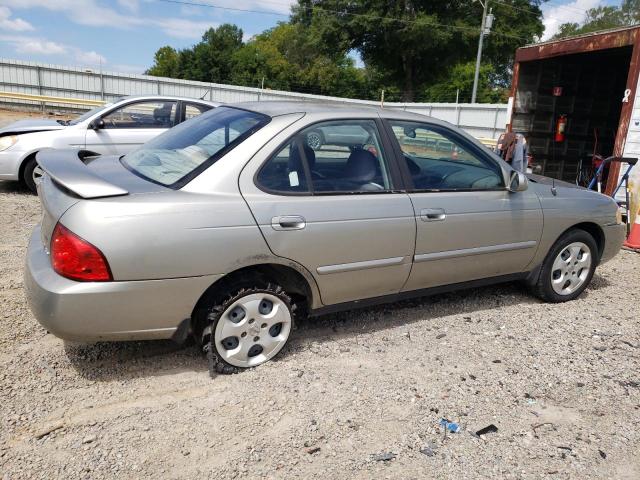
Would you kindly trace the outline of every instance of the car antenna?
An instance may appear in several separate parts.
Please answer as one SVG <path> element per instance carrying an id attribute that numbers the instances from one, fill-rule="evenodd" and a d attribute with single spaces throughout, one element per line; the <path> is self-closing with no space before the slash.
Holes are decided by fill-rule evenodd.
<path id="1" fill-rule="evenodd" d="M 555 196 L 557 196 L 557 191 L 555 185 L 555 179 L 556 178 L 552 177 L 552 182 L 551 193 Z"/>
<path id="2" fill-rule="evenodd" d="M 198 99 L 203 100 L 204 100 L 205 96 L 209 93 L 210 93 L 211 89 L 209 89 Z"/>

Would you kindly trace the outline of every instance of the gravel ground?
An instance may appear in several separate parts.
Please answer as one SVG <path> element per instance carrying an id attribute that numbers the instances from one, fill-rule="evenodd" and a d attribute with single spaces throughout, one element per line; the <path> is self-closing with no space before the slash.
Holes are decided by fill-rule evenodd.
<path id="1" fill-rule="evenodd" d="M 43 113 L 34 111 L 28 112 L 17 110 L 0 109 L 0 128 L 19 120 L 30 119 L 39 119 L 43 118 L 56 120 L 60 119 L 67 120 L 78 116 L 78 113 L 60 112 L 48 111 Z"/>
<path id="2" fill-rule="evenodd" d="M 40 216 L 38 201 L 15 184 L 0 181 L 0 471 L 4 478 L 323 478 L 533 478 L 640 478 L 640 319 L 638 313 L 640 255 L 625 251 L 598 270 L 591 287 L 580 299 L 563 305 L 544 305 L 516 285 L 490 287 L 329 316 L 301 323 L 278 360 L 238 375 L 209 378 L 206 363 L 194 346 L 181 348 L 165 341 L 68 345 L 44 331 L 29 312 L 22 288 L 23 257 L 29 232 Z M 438 421 L 444 417 L 461 425 L 461 432 L 444 435 Z M 492 423 L 499 430 L 477 437 L 472 433 Z"/>

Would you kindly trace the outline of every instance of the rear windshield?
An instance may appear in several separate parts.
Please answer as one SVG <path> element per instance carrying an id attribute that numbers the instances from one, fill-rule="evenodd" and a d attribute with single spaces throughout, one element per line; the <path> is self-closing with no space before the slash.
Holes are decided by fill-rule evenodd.
<path id="1" fill-rule="evenodd" d="M 123 165 L 134 173 L 152 182 L 173 188 L 180 188 L 225 154 L 269 122 L 270 118 L 258 113 L 227 107 L 219 107 L 186 121 L 153 139 L 138 149 L 121 158 Z"/>

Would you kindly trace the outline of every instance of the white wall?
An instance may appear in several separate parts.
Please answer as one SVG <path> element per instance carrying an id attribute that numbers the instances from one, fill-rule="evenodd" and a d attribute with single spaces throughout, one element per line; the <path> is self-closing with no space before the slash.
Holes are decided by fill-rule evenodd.
<path id="1" fill-rule="evenodd" d="M 123 95 L 150 94 L 176 95 L 197 98 L 203 97 L 208 100 L 226 103 L 249 101 L 282 100 L 313 101 L 344 103 L 353 103 L 378 106 L 380 102 L 297 93 L 227 85 L 111 72 L 89 71 L 78 68 L 2 59 L 0 59 L 0 91 L 71 98 L 111 101 Z M 507 104 L 402 103 L 385 103 L 385 108 L 400 109 L 431 116 L 458 125 L 475 137 L 496 138 L 505 128 L 507 117 Z M 1 101 L 16 103 L 14 99 Z M 25 101 L 23 103 L 39 104 Z"/>

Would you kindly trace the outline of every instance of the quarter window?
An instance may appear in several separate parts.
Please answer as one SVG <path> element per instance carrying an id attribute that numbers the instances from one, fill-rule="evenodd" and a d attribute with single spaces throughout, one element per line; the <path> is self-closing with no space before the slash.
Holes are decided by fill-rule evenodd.
<path id="1" fill-rule="evenodd" d="M 504 183 L 501 170 L 497 164 L 484 156 L 480 155 L 453 134 L 442 127 L 429 126 L 412 122 L 390 121 L 393 131 L 403 153 L 403 159 L 412 178 L 415 190 L 478 190 L 495 189 L 504 187 Z"/>
<path id="2" fill-rule="evenodd" d="M 175 101 L 150 101 L 148 102 L 138 102 L 126 105 L 109 113 L 102 118 L 107 129 L 124 129 L 169 128 L 175 125 L 176 117 L 176 107 L 177 105 Z"/>
<path id="3" fill-rule="evenodd" d="M 188 120 L 197 116 L 211 109 L 212 107 L 204 105 L 187 102 L 185 102 L 185 111 L 184 120 Z"/>
<path id="4" fill-rule="evenodd" d="M 388 191 L 393 188 L 388 165 L 374 120 L 344 120 L 316 124 L 298 133 L 266 163 L 259 173 L 257 179 L 259 184 L 267 190 L 282 192 L 312 193 L 316 194 L 381 192 Z"/>

